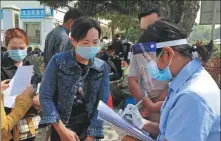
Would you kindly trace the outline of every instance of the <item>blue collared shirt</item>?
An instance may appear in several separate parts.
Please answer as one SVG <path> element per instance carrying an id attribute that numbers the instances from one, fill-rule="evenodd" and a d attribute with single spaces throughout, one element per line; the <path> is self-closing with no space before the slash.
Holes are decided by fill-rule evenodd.
<path id="1" fill-rule="evenodd" d="M 194 59 L 187 64 L 172 81 L 169 85 L 168 95 L 161 108 L 160 130 L 160 134 L 157 140 L 164 140 L 164 138 L 170 141 L 220 141 L 220 90 L 215 82 L 205 69 L 201 65 L 200 60 Z"/>

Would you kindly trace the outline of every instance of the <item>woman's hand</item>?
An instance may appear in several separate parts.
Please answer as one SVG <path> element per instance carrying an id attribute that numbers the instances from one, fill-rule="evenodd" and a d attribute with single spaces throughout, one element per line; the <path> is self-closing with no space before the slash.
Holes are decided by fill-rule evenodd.
<path id="1" fill-rule="evenodd" d="M 36 91 L 32 86 L 31 84 L 29 87 L 25 89 L 23 93 L 20 95 L 23 95 L 31 98 L 32 100 L 35 95 L 36 95 Z"/>
<path id="2" fill-rule="evenodd" d="M 80 141 L 80 140 L 76 133 L 69 129 L 65 128 L 63 132 L 60 134 L 59 134 L 61 141 Z"/>
<path id="3" fill-rule="evenodd" d="M 87 136 L 85 140 L 83 141 L 94 141 L 95 139 L 95 138 L 91 136 Z"/>
<path id="4" fill-rule="evenodd" d="M 9 85 L 10 79 L 5 80 L 1 81 L 1 91 L 3 91 L 9 87 Z"/>

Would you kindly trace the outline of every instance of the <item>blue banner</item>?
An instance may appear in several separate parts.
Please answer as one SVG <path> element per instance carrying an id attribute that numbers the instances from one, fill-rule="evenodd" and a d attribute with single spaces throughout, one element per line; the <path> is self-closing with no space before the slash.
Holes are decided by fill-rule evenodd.
<path id="1" fill-rule="evenodd" d="M 50 9 L 49 13 L 46 14 L 46 12 L 44 8 L 41 8 L 37 9 L 21 9 L 20 14 L 20 18 L 23 19 L 38 19 L 45 18 L 47 16 L 52 16 L 53 18 L 53 9 Z"/>
<path id="2" fill-rule="evenodd" d="M 156 42 L 148 42 L 144 43 L 139 43 L 135 44 L 132 46 L 133 54 L 139 54 L 145 52 L 142 50 L 145 50 L 147 52 L 156 52 Z"/>

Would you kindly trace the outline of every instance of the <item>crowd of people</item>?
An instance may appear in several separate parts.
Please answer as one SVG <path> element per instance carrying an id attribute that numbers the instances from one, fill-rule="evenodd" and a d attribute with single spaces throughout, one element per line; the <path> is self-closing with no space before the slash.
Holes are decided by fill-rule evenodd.
<path id="1" fill-rule="evenodd" d="M 97 108 L 99 100 L 107 104 L 110 95 L 110 81 L 119 80 L 123 75 L 122 59 L 129 64 L 129 69 L 128 84 L 131 95 L 135 98 L 137 102 L 142 101 L 142 108 L 138 109 L 136 105 L 129 104 L 120 115 L 123 118 L 130 116 L 129 122 L 139 129 L 148 132 L 152 138 L 161 141 L 216 141 L 220 140 L 220 89 L 207 71 L 203 68 L 202 63 L 206 63 L 210 59 L 213 48 L 212 40 L 208 45 L 202 45 L 192 46 L 187 43 L 187 32 L 175 23 L 165 18 L 161 15 L 160 8 L 153 5 L 149 7 L 145 7 L 139 15 L 140 27 L 142 32 L 137 43 L 133 45 L 127 42 L 124 36 L 117 34 L 112 42 L 108 45 L 100 44 L 101 34 L 101 28 L 98 22 L 88 17 L 84 17 L 81 11 L 77 9 L 70 9 L 65 13 L 63 24 L 53 30 L 47 35 L 43 54 L 44 62 L 44 70 L 43 75 L 36 70 L 36 66 L 27 59 L 27 56 L 35 54 L 42 55 L 38 49 L 33 51 L 29 47 L 29 41 L 27 35 L 22 29 L 16 28 L 8 29 L 5 33 L 5 42 L 6 50 L 1 55 L 1 140 L 6 141 L 16 141 L 21 140 L 30 141 L 34 141 L 40 128 L 50 127 L 47 140 L 56 141 L 91 141 L 100 140 L 105 137 L 103 121 L 98 119 L 98 113 Z M 9 87 L 9 83 L 15 74 L 19 66 L 27 66 L 34 65 L 34 71 L 31 82 L 31 86 L 27 88 L 20 94 L 16 97 L 14 108 L 8 108 L 4 106 L 4 91 Z M 113 126 L 112 130 L 116 130 L 120 137 L 120 140 L 127 141 L 137 141 L 137 139 L 117 127 Z M 28 127 L 26 131 L 22 128 L 20 122 L 26 120 L 24 124 Z M 38 93 L 35 90 L 40 83 L 40 89 Z M 149 43 L 155 43 L 155 48 Z M 127 56 L 132 50 L 132 56 Z M 40 117 L 40 121 L 34 120 Z"/>

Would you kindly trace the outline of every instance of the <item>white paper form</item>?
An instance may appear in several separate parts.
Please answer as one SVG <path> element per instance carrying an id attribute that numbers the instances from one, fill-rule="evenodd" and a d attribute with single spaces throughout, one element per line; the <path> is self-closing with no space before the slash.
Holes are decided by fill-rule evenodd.
<path id="1" fill-rule="evenodd" d="M 153 141 L 153 140 L 149 135 L 148 133 L 141 130 L 140 130 L 132 125 L 126 121 L 111 109 L 105 104 L 101 101 L 100 100 L 98 107 L 98 117 L 101 121 L 102 120 L 106 121 L 114 125 L 127 132 L 132 136 L 140 140 L 145 141 Z"/>
<path id="2" fill-rule="evenodd" d="M 9 83 L 9 87 L 4 91 L 4 103 L 5 107 L 13 108 L 12 107 L 14 106 L 15 98 L 20 94 L 30 85 L 32 76 L 33 74 L 33 65 L 29 65 L 31 66 L 20 66 L 18 67 L 16 72 L 14 76 Z"/>

